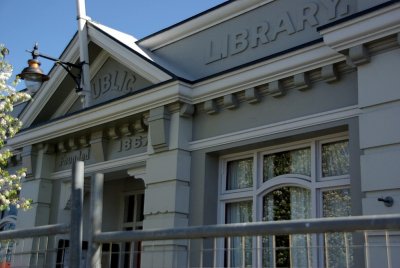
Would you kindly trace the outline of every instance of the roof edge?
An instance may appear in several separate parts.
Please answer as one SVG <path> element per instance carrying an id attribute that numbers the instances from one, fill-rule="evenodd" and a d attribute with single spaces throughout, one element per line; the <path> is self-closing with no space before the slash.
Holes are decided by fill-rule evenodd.
<path id="1" fill-rule="evenodd" d="M 274 1 L 276 0 L 248 0 L 244 1 L 234 0 L 230 0 L 216 6 L 166 28 L 141 39 L 137 41 L 137 44 L 146 48 L 152 51 L 177 41 L 218 24 L 263 5 Z"/>

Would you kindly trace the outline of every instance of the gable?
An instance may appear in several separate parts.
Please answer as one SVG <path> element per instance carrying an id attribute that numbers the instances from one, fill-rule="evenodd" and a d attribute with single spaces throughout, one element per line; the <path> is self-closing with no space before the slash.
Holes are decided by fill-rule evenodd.
<path id="1" fill-rule="evenodd" d="M 104 63 L 95 75 L 91 79 L 91 90 L 90 101 L 91 105 L 96 105 L 117 98 L 121 97 L 125 95 L 130 94 L 149 86 L 153 84 L 152 83 L 118 62 L 114 58 L 108 57 Z"/>
<path id="2" fill-rule="evenodd" d="M 149 86 L 163 82 L 172 78 L 170 74 L 159 68 L 157 64 L 153 63 L 152 59 L 143 52 L 138 49 L 134 38 L 116 31 L 111 31 L 110 28 L 104 27 L 98 28 L 99 24 L 93 25 L 88 21 L 89 30 L 88 33 L 88 44 L 90 69 L 91 92 L 90 96 L 89 107 L 102 104 L 124 96 L 132 94 Z M 76 86 L 73 80 L 61 66 L 55 65 L 48 75 L 52 78 L 43 85 L 36 94 L 34 101 L 29 103 L 21 115 L 25 128 L 30 126 L 44 123 L 49 121 L 78 111 L 84 108 L 82 104 L 80 95 L 76 91 Z M 77 34 L 76 34 L 60 57 L 61 61 L 79 64 L 79 47 Z M 76 75 L 78 74 L 77 70 L 70 70 Z M 111 32 L 115 36 L 110 36 Z"/>

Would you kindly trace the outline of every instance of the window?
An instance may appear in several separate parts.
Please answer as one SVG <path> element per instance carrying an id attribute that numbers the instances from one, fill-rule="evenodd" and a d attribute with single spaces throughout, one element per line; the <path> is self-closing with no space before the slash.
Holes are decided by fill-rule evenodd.
<path id="1" fill-rule="evenodd" d="M 235 223 L 257 221 L 269 221 L 292 220 L 323 217 L 349 216 L 351 212 L 350 199 L 349 155 L 348 142 L 346 134 L 340 134 L 289 144 L 256 150 L 247 153 L 228 156 L 221 158 L 220 203 L 220 223 Z M 351 242 L 351 236 L 333 233 L 322 237 L 314 235 L 287 235 L 265 236 L 260 239 L 235 237 L 225 240 L 225 254 L 221 261 L 225 266 L 236 267 L 317 267 L 325 266 L 334 267 L 346 267 L 346 253 L 336 246 Z M 331 250 L 324 252 L 314 244 L 322 244 L 328 246 Z"/>
<path id="2" fill-rule="evenodd" d="M 144 217 L 143 215 L 144 199 L 144 195 L 142 191 L 133 193 L 124 196 L 124 202 L 123 225 L 123 230 L 139 230 L 143 229 L 143 221 Z M 125 243 L 124 247 L 123 266 L 121 267 L 140 267 L 140 258 L 141 242 L 134 242 L 132 243 Z"/>

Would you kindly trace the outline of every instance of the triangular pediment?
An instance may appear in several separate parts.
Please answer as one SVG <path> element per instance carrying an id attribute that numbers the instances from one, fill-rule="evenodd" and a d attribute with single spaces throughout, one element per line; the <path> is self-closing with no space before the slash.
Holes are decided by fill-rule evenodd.
<path id="1" fill-rule="evenodd" d="M 91 105 L 95 105 L 130 94 L 152 85 L 153 83 L 147 80 L 109 56 L 95 75 L 91 79 Z"/>
<path id="2" fill-rule="evenodd" d="M 22 112 L 20 116 L 25 128 L 50 121 L 87 108 L 111 102 L 115 99 L 123 98 L 136 92 L 170 79 L 174 76 L 160 67 L 152 60 L 151 53 L 140 50 L 135 43 L 136 39 L 130 36 L 100 25 L 88 23 L 88 39 L 90 82 L 89 107 L 83 107 L 81 94 L 76 92 L 76 84 L 69 74 L 60 66 L 55 65 L 49 73 L 51 79 L 42 86 L 34 96 L 34 100 L 29 103 Z M 79 52 L 78 37 L 76 34 L 61 56 L 61 61 L 79 64 Z M 76 74 L 76 69 L 70 71 Z"/>

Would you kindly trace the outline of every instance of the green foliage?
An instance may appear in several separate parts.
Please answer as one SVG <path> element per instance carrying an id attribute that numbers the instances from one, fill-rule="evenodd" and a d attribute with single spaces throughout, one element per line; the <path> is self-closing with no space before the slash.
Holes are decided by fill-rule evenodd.
<path id="1" fill-rule="evenodd" d="M 19 196 L 21 188 L 21 180 L 26 176 L 25 169 L 18 170 L 14 173 L 10 173 L 7 169 L 7 165 L 13 153 L 6 147 L 6 141 L 11 138 L 20 130 L 22 123 L 18 118 L 13 117 L 11 113 L 15 104 L 25 101 L 30 100 L 30 95 L 23 92 L 17 92 L 14 87 L 19 81 L 15 80 L 9 86 L 8 81 L 11 77 L 13 69 L 11 65 L 7 62 L 5 58 L 9 51 L 4 45 L 0 44 L 0 211 L 8 209 L 10 205 L 14 205 L 18 208 L 27 209 L 30 207 L 31 201 Z"/>

